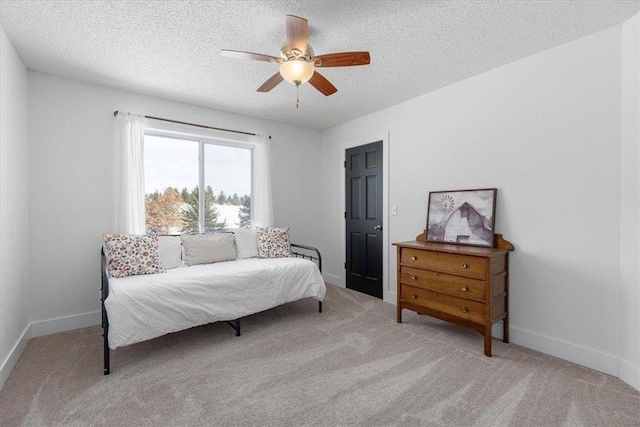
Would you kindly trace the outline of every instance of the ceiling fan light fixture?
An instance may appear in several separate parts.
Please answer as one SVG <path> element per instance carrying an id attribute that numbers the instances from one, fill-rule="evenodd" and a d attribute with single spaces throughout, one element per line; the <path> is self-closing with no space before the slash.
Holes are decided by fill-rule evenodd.
<path id="1" fill-rule="evenodd" d="M 308 82 L 315 72 L 315 68 L 313 64 L 303 59 L 291 59 L 284 62 L 280 65 L 279 71 L 283 79 L 297 86 L 298 85 Z"/>

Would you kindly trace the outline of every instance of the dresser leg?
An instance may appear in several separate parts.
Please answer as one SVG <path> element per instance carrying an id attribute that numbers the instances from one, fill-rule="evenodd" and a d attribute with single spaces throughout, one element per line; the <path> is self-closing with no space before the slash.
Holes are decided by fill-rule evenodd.
<path id="1" fill-rule="evenodd" d="M 509 343 L 509 316 L 507 315 L 503 320 L 503 342 L 505 343 Z"/>
<path id="2" fill-rule="evenodd" d="M 491 326 L 487 327 L 485 327 L 484 338 L 484 350 L 485 356 L 490 357 L 492 356 L 492 343 Z"/>
<path id="3" fill-rule="evenodd" d="M 397 323 L 402 323 L 402 309 L 400 305 L 397 305 Z"/>

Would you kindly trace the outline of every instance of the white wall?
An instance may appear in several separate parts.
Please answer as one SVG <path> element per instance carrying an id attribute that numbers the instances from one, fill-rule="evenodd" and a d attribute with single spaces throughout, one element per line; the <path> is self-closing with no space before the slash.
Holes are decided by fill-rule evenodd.
<path id="1" fill-rule="evenodd" d="M 517 247 L 511 258 L 510 320 L 512 342 L 520 344 L 616 375 L 618 369 L 620 310 L 620 236 L 621 30 L 619 26 L 541 53 L 328 130 L 323 133 L 324 203 L 324 247 L 342 247 L 341 230 L 343 224 L 340 195 L 342 145 L 369 135 L 389 133 L 390 178 L 389 205 L 397 205 L 398 215 L 389 217 L 389 242 L 411 240 L 425 228 L 428 191 L 498 187 L 496 230 Z M 327 255 L 325 271 L 343 282 L 344 254 L 336 251 Z M 396 262 L 394 247 L 384 265 L 388 274 L 389 302 L 395 302 Z"/>
<path id="2" fill-rule="evenodd" d="M 28 197 L 27 130 L 27 70 L 1 26 L 0 29 L 0 389 L 6 380 L 28 340 L 28 331 L 29 319 L 27 293 L 28 289 L 28 242 L 29 230 L 27 226 Z"/>
<path id="3" fill-rule="evenodd" d="M 321 134 L 316 131 L 97 86 L 39 73 L 29 72 L 29 145 L 30 187 L 29 196 L 31 316 L 34 336 L 99 323 L 99 255 L 102 234 L 112 232 L 112 216 L 110 208 L 112 175 L 111 164 L 114 118 L 112 113 L 117 109 L 201 124 L 271 135 L 275 225 L 290 225 L 292 238 L 296 242 L 320 246 L 321 230 L 317 226 L 321 217 L 321 182 L 318 178 L 321 172 Z"/>
<path id="4" fill-rule="evenodd" d="M 620 377 L 636 388 L 640 389 L 640 231 L 639 225 L 640 209 L 640 14 L 636 16 L 622 25 L 622 114 L 621 139 L 621 264 L 620 321 Z"/>

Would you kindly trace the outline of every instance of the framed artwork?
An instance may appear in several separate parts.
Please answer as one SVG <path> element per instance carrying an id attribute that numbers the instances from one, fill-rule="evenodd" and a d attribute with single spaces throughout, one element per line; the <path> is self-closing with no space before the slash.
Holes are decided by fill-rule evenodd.
<path id="1" fill-rule="evenodd" d="M 494 247 L 495 212 L 497 188 L 486 189 L 429 192 L 429 196 L 427 216 L 426 240 L 430 242 L 451 243 L 456 244 L 489 247 Z"/>

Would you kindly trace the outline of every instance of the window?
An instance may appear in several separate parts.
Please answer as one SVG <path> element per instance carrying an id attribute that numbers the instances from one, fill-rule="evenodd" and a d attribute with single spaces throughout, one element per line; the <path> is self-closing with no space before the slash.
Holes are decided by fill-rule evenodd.
<path id="1" fill-rule="evenodd" d="M 249 146 L 242 144 L 227 144 L 221 141 L 183 138 L 168 134 L 146 133 L 144 141 L 145 197 L 145 216 L 146 230 L 164 234 L 197 233 L 229 229 L 246 228 L 251 227 L 253 149 Z"/>

